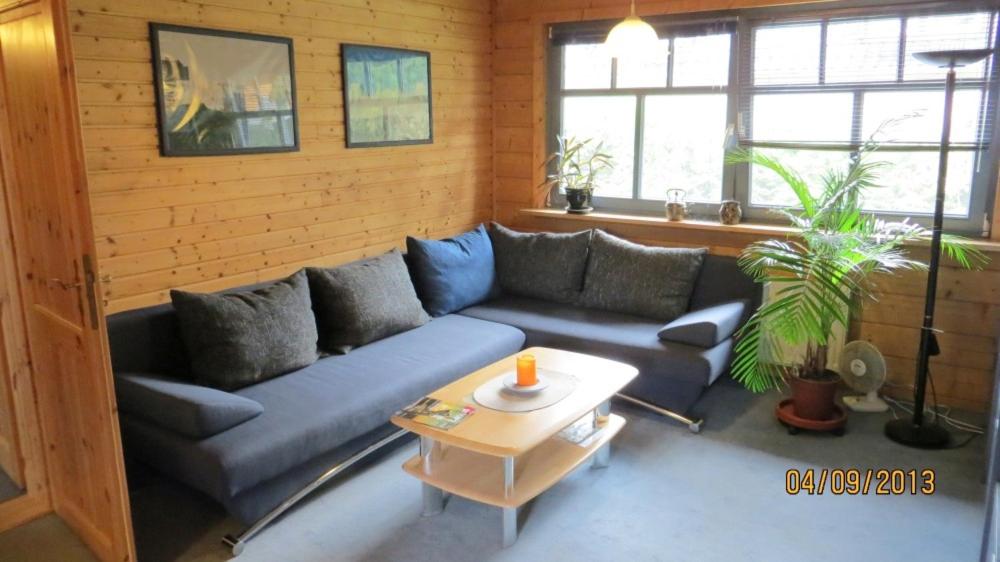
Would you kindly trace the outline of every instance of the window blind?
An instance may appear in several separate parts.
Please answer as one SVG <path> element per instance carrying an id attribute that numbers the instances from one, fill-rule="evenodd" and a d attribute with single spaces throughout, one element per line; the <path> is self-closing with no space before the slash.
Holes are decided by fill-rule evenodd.
<path id="1" fill-rule="evenodd" d="M 715 34 L 734 31 L 737 21 L 735 15 L 721 18 L 700 18 L 696 19 L 673 17 L 668 18 L 660 17 L 644 17 L 643 20 L 653 26 L 660 38 L 669 37 L 685 37 Z M 560 24 L 553 25 L 550 29 L 550 41 L 553 46 L 563 46 L 573 44 L 596 44 L 603 43 L 611 29 L 622 20 L 606 20 Z"/>
<path id="2" fill-rule="evenodd" d="M 742 43 L 738 73 L 738 138 L 742 145 L 759 145 L 842 148 L 856 146 L 875 133 L 884 147 L 934 148 L 938 146 L 944 101 L 945 69 L 936 68 L 915 59 L 912 53 L 929 50 L 985 48 L 996 47 L 997 10 L 969 7 L 963 11 L 930 14 L 918 10 L 845 15 L 841 13 L 813 14 L 806 18 L 749 21 L 749 40 Z M 997 84 L 996 62 L 991 59 L 959 69 L 951 145 L 957 149 L 980 149 L 988 144 L 992 136 L 995 108 L 991 91 Z"/>

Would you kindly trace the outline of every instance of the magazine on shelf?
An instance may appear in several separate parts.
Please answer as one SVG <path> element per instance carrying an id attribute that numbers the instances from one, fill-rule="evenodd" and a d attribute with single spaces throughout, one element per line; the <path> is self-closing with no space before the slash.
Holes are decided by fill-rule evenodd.
<path id="1" fill-rule="evenodd" d="M 428 397 L 425 397 L 399 411 L 396 415 L 426 425 L 439 429 L 446 430 L 455 426 L 467 417 L 473 414 L 476 410 L 472 406 L 452 404 Z"/>
<path id="2" fill-rule="evenodd" d="M 590 412 L 575 422 L 558 433 L 557 437 L 565 441 L 584 448 L 589 447 L 592 442 L 600 436 L 603 426 L 596 422 L 594 413 Z"/>

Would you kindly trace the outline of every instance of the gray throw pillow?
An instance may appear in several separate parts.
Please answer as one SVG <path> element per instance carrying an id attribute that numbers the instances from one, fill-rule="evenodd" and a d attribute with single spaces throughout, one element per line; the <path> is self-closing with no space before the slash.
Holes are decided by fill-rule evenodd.
<path id="1" fill-rule="evenodd" d="M 425 324 L 429 319 L 418 298 L 402 254 L 394 249 L 390 253 L 329 269 L 307 268 L 320 335 L 320 348 L 331 353 L 345 354 L 354 348 Z"/>
<path id="2" fill-rule="evenodd" d="M 698 249 L 649 247 L 618 238 L 600 230 L 595 230 L 591 243 L 584 288 L 579 302 L 584 307 L 611 311 L 668 321 L 680 316 L 687 310 L 691 294 L 707 250 L 703 248 Z"/>
<path id="3" fill-rule="evenodd" d="M 500 286 L 505 293 L 562 303 L 575 303 L 579 297 L 583 284 L 591 235 L 590 230 L 573 233 L 523 233 L 514 231 L 494 223 L 490 233 L 495 257 L 497 278 Z"/>
<path id="4" fill-rule="evenodd" d="M 187 350 L 196 381 L 200 384 L 225 390 L 233 390 L 308 366 L 317 360 L 317 330 L 305 273 L 301 271 L 289 278 L 256 290 L 223 294 L 199 294 L 176 290 L 171 291 L 171 298 L 177 314 L 181 336 Z"/>

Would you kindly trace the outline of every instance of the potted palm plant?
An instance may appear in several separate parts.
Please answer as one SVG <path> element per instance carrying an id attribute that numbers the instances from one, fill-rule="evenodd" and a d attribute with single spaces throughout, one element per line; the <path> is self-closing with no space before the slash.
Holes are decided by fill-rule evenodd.
<path id="1" fill-rule="evenodd" d="M 887 164 L 870 159 L 878 144 L 870 140 L 852 159 L 846 170 L 827 170 L 816 189 L 811 189 L 799 174 L 763 152 L 737 149 L 727 156 L 728 163 L 749 163 L 777 173 L 795 194 L 799 208 L 778 210 L 797 230 L 786 240 L 768 240 L 750 244 L 739 256 L 740 267 L 760 283 L 774 284 L 773 298 L 759 308 L 740 331 L 732 368 L 733 377 L 753 392 L 762 392 L 787 382 L 791 388 L 795 416 L 812 420 L 827 420 L 833 413 L 837 374 L 827 369 L 827 350 L 836 328 L 847 329 L 849 316 L 865 302 L 877 300 L 877 292 L 871 276 L 926 269 L 926 264 L 910 255 L 905 246 L 930 240 L 931 230 L 906 220 L 891 223 L 863 210 L 863 193 L 877 186 L 878 170 Z M 943 253 L 966 268 L 979 267 L 986 257 L 960 237 L 944 236 Z M 806 348 L 803 360 L 790 365 L 785 350 Z"/>
<path id="2" fill-rule="evenodd" d="M 558 150 L 549 156 L 544 165 L 555 163 L 555 172 L 547 177 L 543 185 L 550 187 L 557 186 L 564 190 L 568 205 L 567 212 L 583 214 L 592 212 L 591 199 L 598 173 L 613 167 L 612 156 L 604 151 L 604 143 L 600 142 L 592 149 L 588 148 L 594 139 L 579 140 L 575 137 L 565 137 L 557 135 Z"/>

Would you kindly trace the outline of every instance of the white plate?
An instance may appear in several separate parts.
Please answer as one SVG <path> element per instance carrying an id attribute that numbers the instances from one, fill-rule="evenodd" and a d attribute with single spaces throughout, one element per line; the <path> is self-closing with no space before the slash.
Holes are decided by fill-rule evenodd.
<path id="1" fill-rule="evenodd" d="M 504 390 L 514 394 L 530 396 L 536 394 L 549 386 L 549 380 L 539 374 L 537 376 L 537 384 L 530 386 L 519 386 L 516 382 L 516 372 L 503 378 L 503 382 Z"/>

